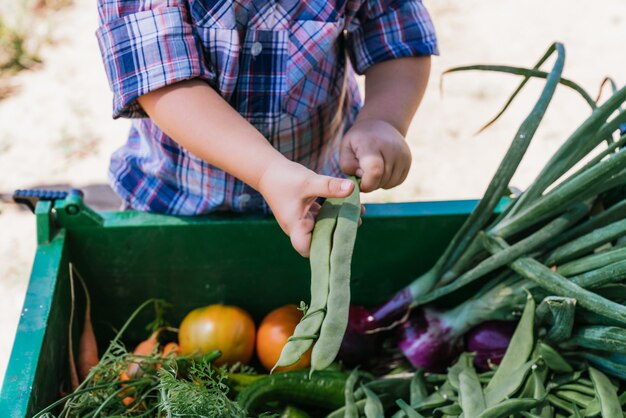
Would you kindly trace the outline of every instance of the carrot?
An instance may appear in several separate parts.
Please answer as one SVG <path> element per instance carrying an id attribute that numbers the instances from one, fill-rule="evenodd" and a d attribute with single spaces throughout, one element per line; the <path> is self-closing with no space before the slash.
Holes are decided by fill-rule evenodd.
<path id="1" fill-rule="evenodd" d="M 135 398 L 131 396 L 124 396 L 132 392 L 132 388 L 123 391 L 118 395 L 125 397 L 121 400 L 125 406 L 128 406 L 135 401 Z M 126 372 L 121 372 L 119 380 L 122 381 L 126 381 L 130 380 L 130 378 Z M 125 386 L 127 385 L 123 385 L 121 386 Z"/>
<path id="2" fill-rule="evenodd" d="M 161 356 L 162 360 L 168 357 L 174 357 L 180 354 L 180 350 L 179 345 L 175 342 L 170 342 L 165 345 L 162 352 Z M 161 364 L 159 363 L 155 365 L 155 366 L 157 370 L 161 368 Z"/>
<path id="3" fill-rule="evenodd" d="M 145 340 L 138 344 L 133 352 L 134 355 L 141 356 L 148 356 L 152 354 L 155 348 L 158 344 L 158 337 L 160 333 L 161 329 L 158 329 L 151 334 L 149 338 Z M 131 378 L 135 377 L 139 370 L 141 362 L 141 359 L 137 359 L 128 365 L 125 373 Z"/>
<path id="4" fill-rule="evenodd" d="M 99 363 L 97 343 L 91 320 L 91 302 L 89 293 L 85 282 L 79 273 L 75 271 L 84 291 L 86 302 L 83 328 L 79 343 L 78 364 L 78 375 L 81 381 L 85 380 L 89 374 L 91 369 Z M 70 263 L 70 274 L 74 268 Z"/>
<path id="5" fill-rule="evenodd" d="M 77 389 L 80 383 L 79 381 L 73 349 L 73 322 L 75 310 L 75 293 L 73 276 L 72 272 L 73 268 L 70 262 L 70 290 L 71 300 L 70 313 L 68 327 L 68 357 L 70 378 L 71 390 L 74 391 Z"/>

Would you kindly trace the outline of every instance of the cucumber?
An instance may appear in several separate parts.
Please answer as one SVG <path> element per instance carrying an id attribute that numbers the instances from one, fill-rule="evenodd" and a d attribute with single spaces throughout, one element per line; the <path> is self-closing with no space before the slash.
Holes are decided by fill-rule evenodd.
<path id="1" fill-rule="evenodd" d="M 290 405 L 302 406 L 312 406 L 323 409 L 334 410 L 343 406 L 345 402 L 344 395 L 344 388 L 348 375 L 337 371 L 317 371 L 309 378 L 309 369 L 277 373 L 255 381 L 238 394 L 236 400 L 240 406 L 250 414 L 256 412 L 260 407 L 269 402 L 277 402 Z"/>

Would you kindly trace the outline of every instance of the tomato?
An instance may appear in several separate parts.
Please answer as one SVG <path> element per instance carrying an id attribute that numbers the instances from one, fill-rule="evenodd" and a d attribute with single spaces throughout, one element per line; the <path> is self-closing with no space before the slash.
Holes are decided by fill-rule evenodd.
<path id="1" fill-rule="evenodd" d="M 267 370 L 271 370 L 279 359 L 281 352 L 289 337 L 293 334 L 294 330 L 301 319 L 303 315 L 296 305 L 286 305 L 272 311 L 264 318 L 259 327 L 257 335 L 256 349 L 257 355 L 261 363 Z M 293 370 L 309 368 L 311 359 L 311 350 L 308 350 L 300 359 L 298 362 L 291 366 L 277 369 L 279 371 Z"/>
<path id="2" fill-rule="evenodd" d="M 219 348 L 223 355 L 213 363 L 218 366 L 223 364 L 246 363 L 251 359 L 254 350 L 255 334 L 255 325 L 250 315 L 245 311 L 235 306 L 221 305 L 211 305 L 204 307 L 198 308 L 188 313 L 179 327 L 179 345 L 181 354 L 188 354 L 197 353 L 206 354 Z"/>

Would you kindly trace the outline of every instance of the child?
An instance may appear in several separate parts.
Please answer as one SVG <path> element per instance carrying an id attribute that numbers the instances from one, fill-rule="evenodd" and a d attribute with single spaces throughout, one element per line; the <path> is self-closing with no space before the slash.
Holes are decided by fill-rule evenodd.
<path id="1" fill-rule="evenodd" d="M 434 29 L 421 0 L 98 0 L 100 23 L 97 35 L 107 75 L 113 92 L 113 117 L 134 117 L 127 144 L 111 156 L 110 177 L 113 187 L 131 209 L 182 215 L 196 215 L 220 210 L 273 212 L 281 228 L 290 236 L 293 247 L 307 257 L 319 197 L 345 197 L 354 187 L 343 175 L 361 176 L 363 192 L 393 187 L 405 181 L 412 159 L 404 137 L 424 92 L 430 71 L 430 55 L 437 53 Z M 365 101 L 362 107 L 353 71 L 365 75 Z"/>

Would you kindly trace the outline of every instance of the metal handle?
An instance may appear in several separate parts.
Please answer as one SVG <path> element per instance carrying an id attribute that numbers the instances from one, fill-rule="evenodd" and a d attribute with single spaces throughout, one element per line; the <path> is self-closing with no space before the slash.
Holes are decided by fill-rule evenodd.
<path id="1" fill-rule="evenodd" d="M 21 189 L 15 191 L 13 194 L 13 199 L 16 203 L 25 205 L 34 213 L 38 201 L 51 201 L 62 200 L 71 194 L 76 194 L 83 198 L 83 192 L 78 189 L 72 189 L 69 191 L 64 191 L 41 189 Z"/>

